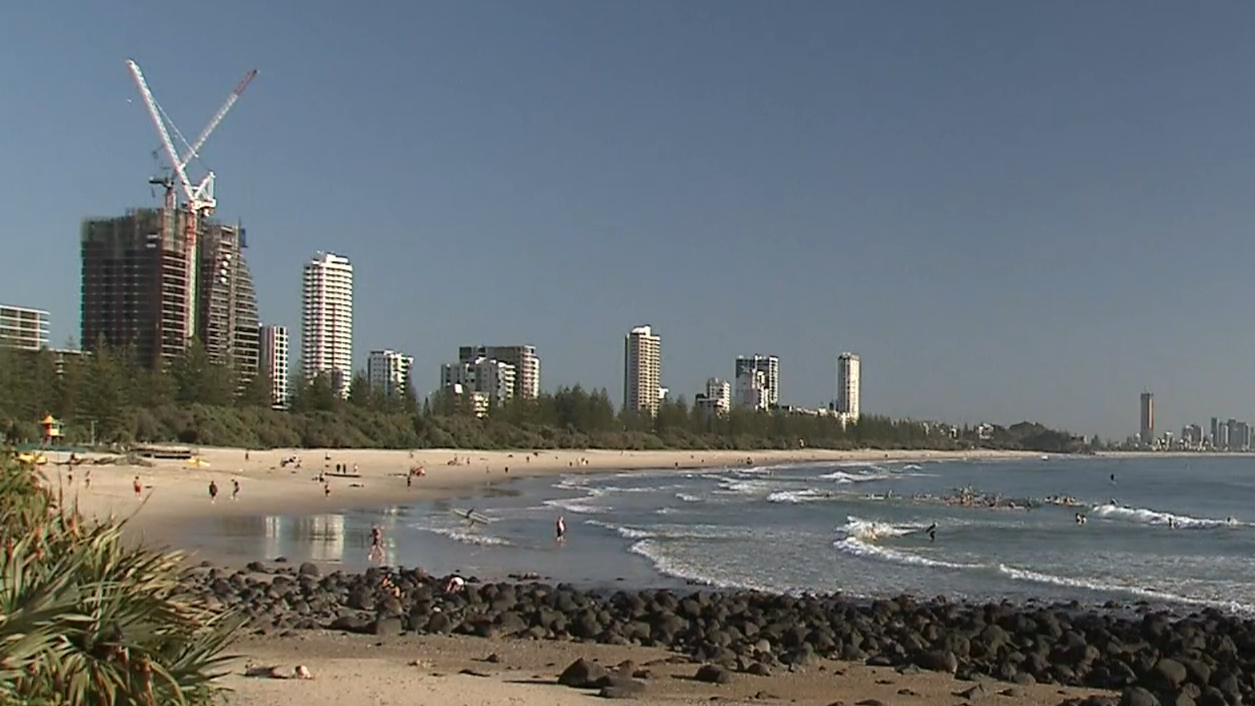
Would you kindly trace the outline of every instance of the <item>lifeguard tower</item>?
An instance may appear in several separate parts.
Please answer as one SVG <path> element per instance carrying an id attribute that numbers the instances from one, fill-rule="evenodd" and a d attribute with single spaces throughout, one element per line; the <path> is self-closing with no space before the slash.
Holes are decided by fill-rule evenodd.
<path id="1" fill-rule="evenodd" d="M 50 447 L 59 442 L 62 436 L 61 427 L 60 422 L 49 414 L 40 422 L 42 437 L 42 442 L 45 447 Z"/>

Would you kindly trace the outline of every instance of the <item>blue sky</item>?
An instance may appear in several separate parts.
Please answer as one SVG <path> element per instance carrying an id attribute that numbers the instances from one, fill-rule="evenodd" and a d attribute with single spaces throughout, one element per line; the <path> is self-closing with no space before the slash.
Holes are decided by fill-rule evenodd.
<path id="1" fill-rule="evenodd" d="M 707 376 L 729 377 L 736 354 L 779 354 L 783 401 L 813 406 L 832 398 L 835 354 L 850 349 L 863 355 L 865 410 L 965 422 L 1031 420 L 1120 437 L 1137 430 L 1137 393 L 1154 389 L 1162 427 L 1218 416 L 1255 417 L 1247 357 L 1255 347 L 1251 318 L 1255 165 L 1255 100 L 1250 89 L 1255 4 L 1239 2 L 812 2 L 660 1 L 255 2 L 8 3 L 0 12 L 0 301 L 51 310 L 55 343 L 78 334 L 80 219 L 156 203 L 147 186 L 158 141 L 122 62 L 139 60 L 162 104 L 185 133 L 196 134 L 249 67 L 261 73 L 202 153 L 218 175 L 219 216 L 246 224 L 264 320 L 298 327 L 300 267 L 317 249 L 345 253 L 356 265 L 356 350 L 390 347 L 409 351 L 429 386 L 459 344 L 531 342 L 541 348 L 544 387 L 583 382 L 621 396 L 622 336 L 634 324 L 651 323 L 663 338 L 663 383 L 691 397 Z"/>

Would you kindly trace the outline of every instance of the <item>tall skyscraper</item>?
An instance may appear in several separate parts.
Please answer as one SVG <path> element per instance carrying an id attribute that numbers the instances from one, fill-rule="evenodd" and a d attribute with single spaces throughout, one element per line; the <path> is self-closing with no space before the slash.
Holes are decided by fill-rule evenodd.
<path id="1" fill-rule="evenodd" d="M 136 209 L 121 217 L 84 220 L 81 235 L 82 276 L 81 303 L 81 336 L 84 349 L 91 350 L 100 340 L 111 346 L 133 346 L 141 364 L 151 367 L 162 366 L 185 351 L 190 336 L 198 337 L 213 361 L 234 367 L 242 385 L 258 370 L 257 302 L 249 269 L 243 256 L 243 229 L 203 218 L 199 225 L 195 268 L 188 267 L 186 211 L 163 209 Z"/>
<path id="2" fill-rule="evenodd" d="M 624 408 L 631 411 L 646 412 L 652 415 L 656 414 L 660 403 L 660 337 L 653 333 L 649 325 L 634 327 L 625 338 L 624 381 Z"/>
<path id="3" fill-rule="evenodd" d="M 734 380 L 740 380 L 743 374 L 748 371 L 761 371 L 764 375 L 766 390 L 766 398 L 762 401 L 766 408 L 774 408 L 779 406 L 779 360 L 776 355 L 755 355 L 738 357 L 735 362 L 735 373 Z"/>
<path id="4" fill-rule="evenodd" d="M 320 252 L 304 266 L 301 354 L 301 370 L 305 379 L 310 380 L 321 374 L 329 374 L 334 389 L 342 397 L 347 397 L 352 376 L 353 267 L 347 258 L 331 253 Z"/>
<path id="5" fill-rule="evenodd" d="M 845 419 L 849 421 L 858 421 L 860 414 L 861 380 L 861 360 L 857 354 L 845 352 L 840 354 L 837 361 L 836 402 L 836 411 Z"/>
<path id="6" fill-rule="evenodd" d="M 1140 397 L 1140 420 L 1139 433 L 1142 444 L 1152 444 L 1154 440 L 1155 419 L 1154 418 L 1154 397 L 1152 392 L 1143 392 Z"/>
<path id="7" fill-rule="evenodd" d="M 413 358 L 393 350 L 385 350 L 370 351 L 367 363 L 367 376 L 372 389 L 382 392 L 386 396 L 401 396 L 409 389 L 411 372 L 413 365 Z"/>
<path id="8" fill-rule="evenodd" d="M 289 401 L 289 362 L 290 342 L 287 328 L 279 325 L 259 325 L 260 354 L 260 368 L 270 379 L 272 406 L 276 409 L 286 409 Z"/>
<path id="9" fill-rule="evenodd" d="M 483 358 L 499 361 L 511 365 L 515 371 L 513 395 L 521 399 L 537 399 L 540 393 L 540 368 L 541 362 L 534 345 L 484 346 L 459 346 L 458 360 L 462 363 L 471 363 Z"/>
<path id="10" fill-rule="evenodd" d="M 5 305 L 0 304 L 0 346 L 11 347 L 26 350 L 37 351 L 49 346 L 49 313 L 45 311 Z"/>

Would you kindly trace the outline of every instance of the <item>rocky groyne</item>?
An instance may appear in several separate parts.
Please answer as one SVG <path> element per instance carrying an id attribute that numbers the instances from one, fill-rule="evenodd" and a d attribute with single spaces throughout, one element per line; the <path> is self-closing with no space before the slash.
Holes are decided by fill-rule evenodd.
<path id="1" fill-rule="evenodd" d="M 235 609 L 255 627 L 267 630 L 329 629 L 374 635 L 453 634 L 540 640 L 570 640 L 665 647 L 719 670 L 763 675 L 815 666 L 824 658 L 897 668 L 904 673 L 920 670 L 946 672 L 966 680 L 994 679 L 1021 684 L 1052 683 L 1122 691 L 1120 702 L 1131 706 L 1240 704 L 1255 697 L 1255 621 L 1213 609 L 1178 616 L 1144 606 L 1109 606 L 1102 610 L 1081 610 L 1077 604 L 972 604 L 907 596 L 869 601 L 835 595 L 791 596 L 753 592 L 644 590 L 592 591 L 529 580 L 481 583 L 470 578 L 460 590 L 447 591 L 449 581 L 414 570 L 371 569 L 361 574 L 323 573 L 313 564 L 267 566 L 254 562 L 246 571 L 230 572 L 206 566 L 188 573 L 191 587 L 211 602 Z"/>

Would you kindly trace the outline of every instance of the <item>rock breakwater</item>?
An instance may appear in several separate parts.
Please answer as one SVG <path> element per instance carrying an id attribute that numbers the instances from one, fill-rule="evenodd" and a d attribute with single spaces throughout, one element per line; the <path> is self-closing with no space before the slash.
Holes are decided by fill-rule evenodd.
<path id="1" fill-rule="evenodd" d="M 824 658 L 896 668 L 903 673 L 928 669 L 975 681 L 989 678 L 1022 684 L 1047 683 L 1124 691 L 1124 699 L 1184 706 L 1238 704 L 1255 698 L 1255 621 L 1210 608 L 1183 617 L 1145 607 L 1108 604 L 1103 610 L 1081 610 L 1079 604 L 975 604 L 906 596 L 868 601 L 835 594 L 795 596 L 738 591 L 588 590 L 536 581 L 479 582 L 472 578 L 457 592 L 447 592 L 448 581 L 413 570 L 370 569 L 361 574 L 321 573 L 315 565 L 269 567 L 255 562 L 246 571 L 230 572 L 208 566 L 188 573 L 189 586 L 207 600 L 237 610 L 253 627 L 266 630 L 332 629 L 373 635 L 450 634 L 664 647 L 724 670 L 761 675 L 812 667 Z"/>

